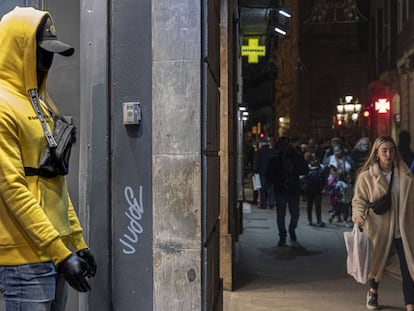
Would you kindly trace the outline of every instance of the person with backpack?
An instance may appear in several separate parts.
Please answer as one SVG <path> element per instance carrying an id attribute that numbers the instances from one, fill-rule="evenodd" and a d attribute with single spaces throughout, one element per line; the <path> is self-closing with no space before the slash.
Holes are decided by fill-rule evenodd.
<path id="1" fill-rule="evenodd" d="M 280 137 L 278 141 L 276 155 L 269 160 L 269 165 L 267 171 L 267 177 L 274 186 L 276 201 L 276 217 L 279 234 L 280 239 L 278 243 L 278 247 L 285 247 L 287 234 L 289 233 L 290 239 L 293 245 L 297 242 L 296 229 L 299 221 L 300 205 L 300 197 L 301 191 L 300 176 L 306 174 L 307 168 L 307 164 L 303 157 L 303 155 L 293 148 L 288 137 Z M 290 219 L 287 231 L 286 227 L 286 210 L 289 209 Z"/>
<path id="2" fill-rule="evenodd" d="M 321 164 L 316 154 L 312 153 L 309 158 L 308 171 L 303 181 L 303 190 L 306 197 L 307 205 L 307 216 L 309 225 L 314 225 L 313 222 L 312 211 L 313 213 L 313 206 L 315 206 L 316 220 L 317 221 L 315 225 L 322 228 L 325 224 L 322 220 L 322 215 L 321 211 L 322 205 L 322 192 L 325 186 L 325 168 L 323 164 Z"/>

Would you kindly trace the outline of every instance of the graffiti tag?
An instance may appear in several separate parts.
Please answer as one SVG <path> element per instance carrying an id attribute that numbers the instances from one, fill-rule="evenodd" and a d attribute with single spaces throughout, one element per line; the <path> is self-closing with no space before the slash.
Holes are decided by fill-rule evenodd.
<path id="1" fill-rule="evenodd" d="M 123 238 L 118 239 L 124 246 L 123 253 L 129 255 L 133 254 L 137 251 L 135 247 L 139 240 L 139 235 L 143 233 L 143 227 L 139 222 L 142 218 L 144 211 L 142 200 L 142 186 L 139 187 L 139 202 L 138 202 L 133 190 L 131 187 L 127 186 L 124 190 L 125 199 L 129 205 L 127 210 L 125 214 L 129 220 L 129 223 L 127 227 L 128 233 L 123 234 Z"/>

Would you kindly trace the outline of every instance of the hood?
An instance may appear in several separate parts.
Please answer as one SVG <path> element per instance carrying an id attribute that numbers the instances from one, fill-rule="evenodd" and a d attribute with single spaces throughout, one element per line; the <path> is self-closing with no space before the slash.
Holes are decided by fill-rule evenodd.
<path id="1" fill-rule="evenodd" d="M 45 16 L 50 16 L 48 12 L 42 11 L 29 7 L 17 7 L 3 16 L 0 22 L 0 83 L 5 84 L 19 93 L 27 95 L 29 90 L 38 88 L 36 65 L 36 52 L 37 48 L 36 33 L 39 26 Z M 45 77 L 38 93 L 42 93 L 45 88 L 47 77 Z"/>

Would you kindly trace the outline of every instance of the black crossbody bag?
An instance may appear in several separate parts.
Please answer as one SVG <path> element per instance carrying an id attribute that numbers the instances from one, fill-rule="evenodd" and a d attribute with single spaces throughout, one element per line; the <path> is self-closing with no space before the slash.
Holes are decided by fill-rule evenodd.
<path id="1" fill-rule="evenodd" d="M 38 97 L 37 90 L 30 90 L 29 92 L 34 109 L 42 125 L 48 145 L 42 158 L 39 163 L 39 168 L 25 167 L 25 176 L 32 176 L 37 175 L 50 178 L 60 175 L 67 175 L 69 170 L 69 163 L 72 146 L 76 141 L 76 127 L 65 120 L 64 117 L 57 113 L 45 102 L 49 111 L 54 119 L 54 126 L 53 136 L 48 129 L 38 101 Z"/>
<path id="2" fill-rule="evenodd" d="M 368 206 L 374 211 L 374 213 L 381 215 L 384 214 L 390 209 L 391 205 L 391 191 L 393 180 L 394 173 L 394 169 L 392 168 L 391 180 L 390 181 L 388 190 L 386 194 L 382 196 L 378 199 L 373 202 L 370 202 Z"/>

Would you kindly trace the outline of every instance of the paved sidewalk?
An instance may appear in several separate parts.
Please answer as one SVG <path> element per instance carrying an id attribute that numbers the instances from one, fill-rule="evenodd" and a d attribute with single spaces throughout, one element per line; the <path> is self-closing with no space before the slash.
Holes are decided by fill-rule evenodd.
<path id="1" fill-rule="evenodd" d="M 261 311 L 302 311 L 306 310 L 315 311 L 351 311 L 367 310 L 365 300 L 367 286 L 356 282 L 346 272 L 346 253 L 343 238 L 343 231 L 352 229 L 343 226 L 327 223 L 327 214 L 324 215 L 325 227 L 320 228 L 307 225 L 305 202 L 301 202 L 301 215 L 297 232 L 298 241 L 297 245 L 291 245 L 287 239 L 288 247 L 281 248 L 276 246 L 278 240 L 275 210 L 263 210 L 244 202 L 244 231 L 237 244 L 236 288 L 233 292 L 224 291 L 224 311 L 240 311 L 244 310 Z M 405 310 L 402 295 L 401 282 L 386 276 L 380 285 L 379 297 L 382 310 Z"/>

